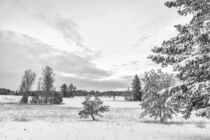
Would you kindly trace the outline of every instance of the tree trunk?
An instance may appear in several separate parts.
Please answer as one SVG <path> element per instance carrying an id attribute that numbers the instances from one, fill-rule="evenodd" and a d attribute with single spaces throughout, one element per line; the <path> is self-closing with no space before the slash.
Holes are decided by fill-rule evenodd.
<path id="1" fill-rule="evenodd" d="M 160 119 L 160 123 L 164 123 L 165 122 L 164 117 L 162 113 L 162 110 L 160 105 L 159 107 L 160 111 L 159 115 Z"/>
<path id="2" fill-rule="evenodd" d="M 160 123 L 164 123 L 165 121 L 163 117 L 160 118 Z"/>
<path id="3" fill-rule="evenodd" d="M 94 116 L 92 114 L 91 116 L 92 120 L 95 120 Z"/>
<path id="4" fill-rule="evenodd" d="M 24 92 L 22 99 L 21 98 L 21 103 L 23 103 L 27 104 L 28 102 L 28 92 L 26 92 L 25 94 Z"/>

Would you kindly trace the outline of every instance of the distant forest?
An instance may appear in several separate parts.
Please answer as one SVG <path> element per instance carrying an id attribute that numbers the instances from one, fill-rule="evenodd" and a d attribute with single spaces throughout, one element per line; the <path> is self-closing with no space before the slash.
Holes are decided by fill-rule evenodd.
<path id="1" fill-rule="evenodd" d="M 89 95 L 104 96 L 110 96 L 108 97 L 115 96 L 131 96 L 132 94 L 132 92 L 130 91 L 98 91 L 90 90 L 92 91 L 81 90 L 77 90 L 74 92 L 74 96 L 85 96 Z M 9 89 L 4 88 L 0 88 L 0 95 L 23 95 L 23 93 L 22 92 L 14 91 L 13 91 Z M 30 93 L 31 97 L 33 94 L 38 94 L 36 93 L 40 94 L 38 93 L 42 91 L 30 91 L 29 95 Z M 60 91 L 56 91 L 60 93 L 62 92 Z"/>

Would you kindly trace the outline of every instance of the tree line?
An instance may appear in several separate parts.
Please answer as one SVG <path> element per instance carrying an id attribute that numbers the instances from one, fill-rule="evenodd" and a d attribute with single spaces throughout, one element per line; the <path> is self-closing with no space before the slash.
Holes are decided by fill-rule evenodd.
<path id="1" fill-rule="evenodd" d="M 37 76 L 36 75 L 31 69 L 25 70 L 21 81 L 19 93 L 17 94 L 22 95 L 21 101 L 19 102 L 24 103 L 28 103 L 28 100 L 29 96 L 32 96 L 32 102 L 35 103 L 40 103 L 39 99 L 40 100 L 44 100 L 43 103 L 53 102 L 57 103 L 57 99 L 55 98 L 59 98 L 60 102 L 58 102 L 58 103 L 62 103 L 62 98 L 64 97 L 85 96 L 89 95 L 92 96 L 107 96 L 111 97 L 120 96 L 132 96 L 134 101 L 141 100 L 142 96 L 141 88 L 141 84 L 139 79 L 137 75 L 136 75 L 132 84 L 133 86 L 133 91 L 98 91 L 90 90 L 92 91 L 81 90 L 77 90 L 76 86 L 71 83 L 68 86 L 66 83 L 62 84 L 60 88 L 61 92 L 55 90 L 54 84 L 55 80 L 55 73 L 54 73 L 52 68 L 48 66 L 45 66 L 42 70 L 42 76 L 39 78 L 36 91 L 32 91 L 32 87 L 34 84 Z M 52 101 L 47 101 L 50 100 Z"/>
<path id="2" fill-rule="evenodd" d="M 62 103 L 62 95 L 59 93 L 55 91 L 55 89 L 54 85 L 55 79 L 54 77 L 55 75 L 52 68 L 48 66 L 45 66 L 42 70 L 42 76 L 39 81 L 38 84 L 38 90 L 39 92 L 37 94 L 33 95 L 32 100 L 33 103 L 48 103 L 52 104 L 55 103 L 57 104 Z M 28 103 L 28 98 L 33 85 L 35 83 L 36 75 L 34 71 L 33 73 L 31 69 L 27 69 L 29 70 L 25 70 L 24 75 L 23 75 L 20 87 L 20 91 L 23 95 L 20 101 L 22 103 Z M 39 94 L 40 93 L 42 94 Z"/>

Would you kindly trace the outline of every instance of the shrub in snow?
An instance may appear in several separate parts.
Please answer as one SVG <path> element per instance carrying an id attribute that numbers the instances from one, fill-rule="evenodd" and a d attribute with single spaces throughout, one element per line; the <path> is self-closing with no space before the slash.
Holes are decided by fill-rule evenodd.
<path id="1" fill-rule="evenodd" d="M 32 95 L 31 103 L 36 104 L 61 104 L 63 102 L 63 98 L 62 93 L 52 91 L 50 92 L 44 92 L 36 93 L 33 97 Z"/>
<path id="2" fill-rule="evenodd" d="M 40 101 L 38 96 L 33 96 L 30 103 L 36 104 L 40 104 Z"/>
<path id="3" fill-rule="evenodd" d="M 63 98 L 62 93 L 56 92 L 54 94 L 53 103 L 56 104 L 61 104 L 63 100 Z"/>
<path id="4" fill-rule="evenodd" d="M 86 101 L 82 102 L 83 106 L 83 111 L 82 109 L 79 113 L 80 118 L 85 118 L 85 119 L 89 117 L 90 115 L 93 120 L 97 119 L 94 117 L 97 116 L 103 117 L 100 113 L 106 112 L 109 111 L 109 106 L 107 106 L 103 105 L 103 101 L 98 98 L 99 97 L 93 96 L 95 97 L 87 96 L 86 95 L 85 100 Z"/>
<path id="5" fill-rule="evenodd" d="M 167 102 L 170 97 L 170 93 L 168 89 L 173 83 L 173 80 L 172 75 L 170 75 L 166 73 L 163 72 L 159 69 L 157 72 L 153 70 L 146 72 L 144 77 L 142 80 L 144 83 L 144 87 L 145 93 L 144 93 L 141 106 L 143 110 L 141 117 L 147 116 L 153 117 L 156 119 L 160 119 L 160 122 L 163 123 L 167 121 L 167 119 L 171 119 L 173 114 L 175 113 L 169 102 Z"/>
<path id="6" fill-rule="evenodd" d="M 196 114 L 196 116 L 198 116 L 210 118 L 210 107 L 202 109 L 201 110 L 200 108 Z"/>

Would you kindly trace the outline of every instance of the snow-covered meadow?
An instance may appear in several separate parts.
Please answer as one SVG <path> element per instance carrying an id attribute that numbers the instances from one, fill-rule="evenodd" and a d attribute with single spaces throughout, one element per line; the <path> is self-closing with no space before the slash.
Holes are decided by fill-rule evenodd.
<path id="1" fill-rule="evenodd" d="M 202 118 L 198 118 L 194 116 L 188 120 L 183 120 L 180 116 L 176 116 L 167 124 L 161 124 L 150 118 L 139 118 L 141 111 L 140 102 L 126 102 L 123 97 L 117 97 L 115 101 L 111 98 L 105 97 L 100 98 L 104 101 L 104 104 L 110 106 L 110 112 L 104 113 L 104 117 L 99 119 L 98 121 L 91 121 L 91 119 L 84 120 L 79 118 L 78 113 L 82 107 L 81 103 L 85 97 L 64 98 L 64 103 L 61 105 L 23 105 L 19 104 L 20 96 L 0 96 L 0 140 L 117 140 L 115 139 L 122 140 L 210 140 L 210 121 Z"/>

